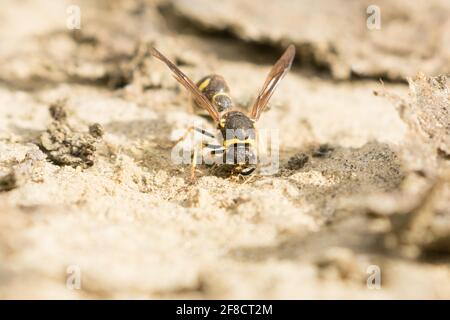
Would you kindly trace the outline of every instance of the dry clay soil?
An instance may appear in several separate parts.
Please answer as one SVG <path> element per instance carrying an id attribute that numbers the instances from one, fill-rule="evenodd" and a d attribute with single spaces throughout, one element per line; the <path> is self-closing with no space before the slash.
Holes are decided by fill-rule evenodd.
<path id="1" fill-rule="evenodd" d="M 267 28 L 259 9 L 236 10 L 237 1 L 159 1 L 1 1 L 0 26 L 0 298 L 403 298 L 450 298 L 450 255 L 449 92 L 450 40 L 430 23 L 449 27 L 446 1 L 431 1 L 429 6 L 413 0 L 406 10 L 399 1 L 379 2 L 386 19 L 381 30 L 344 33 L 347 19 L 333 20 L 333 5 L 339 13 L 344 5 L 339 1 L 330 1 L 323 12 L 318 4 L 304 20 L 311 28 L 289 25 L 300 21 L 282 16 L 290 11 L 287 0 L 274 13 L 277 28 Z M 149 45 L 155 45 L 195 80 L 211 72 L 223 75 L 228 82 L 235 102 L 245 108 L 252 102 L 272 64 L 290 41 L 296 45 L 298 56 L 291 71 L 282 82 L 257 127 L 278 130 L 280 142 L 280 171 L 273 176 L 225 177 L 207 166 L 200 166 L 195 183 L 189 180 L 189 166 L 172 163 L 169 146 L 195 121 L 210 129 L 213 125 L 190 111 L 189 95 L 172 78 L 167 68 L 148 54 Z M 82 15 L 81 31 L 66 29 L 67 7 L 74 2 L 80 6 Z M 381 270 L 381 288 L 375 288 L 372 274 Z M 80 289 L 73 289 L 73 275 L 81 275 Z M 353 5 L 344 7 L 360 12 L 365 25 L 365 10 Z M 433 32 L 434 37 L 424 37 L 423 32 Z M 347 36 L 335 35 L 338 29 Z"/>

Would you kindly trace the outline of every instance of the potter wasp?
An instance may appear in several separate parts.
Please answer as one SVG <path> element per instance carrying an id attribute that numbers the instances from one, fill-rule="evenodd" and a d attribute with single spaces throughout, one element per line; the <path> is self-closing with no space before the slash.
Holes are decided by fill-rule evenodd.
<path id="1" fill-rule="evenodd" d="M 209 154 L 221 155 L 223 164 L 231 165 L 233 173 L 245 175 L 251 174 L 257 168 L 257 140 L 255 124 L 266 107 L 277 86 L 289 70 L 295 56 L 295 47 L 290 45 L 272 68 L 265 80 L 264 84 L 250 110 L 248 115 L 235 109 L 229 94 L 229 89 L 223 77 L 216 75 L 210 75 L 203 78 L 196 84 L 189 78 L 173 63 L 155 48 L 151 48 L 152 55 L 166 64 L 172 72 L 175 79 L 189 91 L 196 106 L 205 110 L 215 123 L 220 134 L 221 145 L 215 145 L 208 144 L 205 146 L 213 150 Z M 185 139 L 190 132 L 195 131 L 214 139 L 215 135 L 203 129 L 195 127 L 190 127 L 185 134 L 177 143 Z M 194 180 L 198 149 L 194 149 L 191 171 L 191 178 Z"/>

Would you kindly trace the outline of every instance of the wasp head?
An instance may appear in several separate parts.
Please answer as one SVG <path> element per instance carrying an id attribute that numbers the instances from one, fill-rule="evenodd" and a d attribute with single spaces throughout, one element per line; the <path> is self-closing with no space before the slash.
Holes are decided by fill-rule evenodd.
<path id="1" fill-rule="evenodd" d="M 249 174 L 255 170 L 256 166 L 257 158 L 254 150 L 256 133 L 253 122 L 244 113 L 237 111 L 233 111 L 225 114 L 220 128 L 223 136 L 223 144 L 226 150 L 224 154 L 224 162 L 229 165 L 233 165 L 236 171 L 242 174 Z"/>

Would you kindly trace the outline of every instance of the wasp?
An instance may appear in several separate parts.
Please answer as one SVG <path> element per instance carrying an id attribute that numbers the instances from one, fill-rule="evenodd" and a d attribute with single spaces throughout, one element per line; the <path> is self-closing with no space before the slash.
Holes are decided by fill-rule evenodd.
<path id="1" fill-rule="evenodd" d="M 206 111 L 214 122 L 220 134 L 221 145 L 205 145 L 212 149 L 211 153 L 215 155 L 222 155 L 222 163 L 232 166 L 233 173 L 249 175 L 257 168 L 257 141 L 255 124 L 264 110 L 278 85 L 290 69 L 295 55 L 295 47 L 291 44 L 285 51 L 269 72 L 261 89 L 248 114 L 240 111 L 235 108 L 229 93 L 229 88 L 224 78 L 219 75 L 209 75 L 195 83 L 174 64 L 154 47 L 150 49 L 152 55 L 166 64 L 171 71 L 175 79 L 189 91 L 196 106 Z M 201 128 L 190 127 L 177 143 L 185 139 L 189 133 L 194 130 L 210 138 L 215 138 L 215 135 Z M 195 170 L 197 162 L 197 149 L 194 149 L 191 170 L 191 180 L 195 179 Z"/>

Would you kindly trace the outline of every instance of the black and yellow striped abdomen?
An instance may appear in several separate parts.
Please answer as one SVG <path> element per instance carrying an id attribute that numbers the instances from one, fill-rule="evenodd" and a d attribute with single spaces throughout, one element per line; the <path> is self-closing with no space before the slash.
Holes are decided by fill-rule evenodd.
<path id="1" fill-rule="evenodd" d="M 232 108 L 233 104 L 229 94 L 229 88 L 222 76 L 213 74 L 214 75 L 209 75 L 201 79 L 197 82 L 197 86 L 199 89 L 217 109 L 220 113 L 228 110 Z"/>

